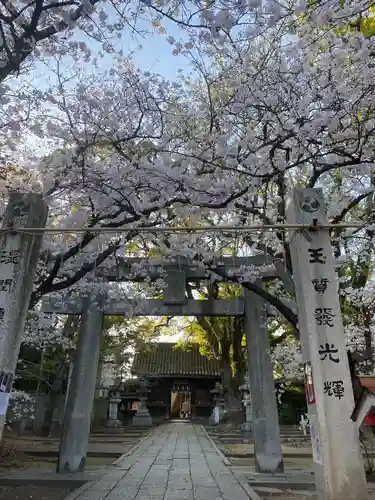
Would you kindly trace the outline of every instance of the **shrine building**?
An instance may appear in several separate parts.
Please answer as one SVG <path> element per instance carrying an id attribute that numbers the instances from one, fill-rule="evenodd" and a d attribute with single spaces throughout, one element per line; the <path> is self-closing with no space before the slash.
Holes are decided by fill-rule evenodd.
<path id="1" fill-rule="evenodd" d="M 206 420 L 210 415 L 214 406 L 211 390 L 215 387 L 216 382 L 220 380 L 220 365 L 218 360 L 208 358 L 200 353 L 198 344 L 192 344 L 187 348 L 182 348 L 172 343 L 154 343 L 144 351 L 136 353 L 131 370 L 132 375 L 147 379 L 150 389 L 147 398 L 147 404 L 154 423 L 165 420 L 185 418 L 195 420 Z"/>

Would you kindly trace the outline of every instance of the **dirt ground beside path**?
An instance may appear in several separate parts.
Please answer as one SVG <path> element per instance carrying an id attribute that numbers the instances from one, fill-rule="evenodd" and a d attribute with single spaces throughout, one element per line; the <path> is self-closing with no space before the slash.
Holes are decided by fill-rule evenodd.
<path id="1" fill-rule="evenodd" d="M 0 475 L 4 475 L 7 471 L 20 469 L 41 468 L 54 469 L 56 464 L 59 445 L 59 438 L 42 437 L 33 435 L 26 435 L 21 437 L 8 433 L 0 445 Z M 128 451 L 144 437 L 143 435 L 128 435 L 126 433 L 118 435 L 94 434 L 90 435 L 86 465 L 89 466 L 102 466 L 110 464 L 124 453 Z"/>
<path id="2" fill-rule="evenodd" d="M 316 496 L 314 495 L 297 494 L 287 493 L 276 494 L 274 493 L 265 495 L 261 493 L 258 493 L 261 499 L 264 500 L 316 500 Z"/>
<path id="3" fill-rule="evenodd" d="M 255 489 L 257 493 L 262 500 L 316 500 L 316 493 L 309 491 L 303 492 L 287 491 L 283 491 L 279 493 L 266 493 Z M 375 490 L 369 491 L 368 500 L 375 500 Z"/>
<path id="4" fill-rule="evenodd" d="M 34 471 L 37 476 L 42 472 L 55 471 L 57 456 L 53 453 L 58 451 L 59 438 L 43 438 L 36 436 L 13 436 L 8 434 L 0 446 L 0 475 L 7 478 L 11 475 L 17 479 L 17 475 L 28 474 Z M 143 436 L 131 436 L 124 434 L 111 436 L 98 434 L 90 436 L 89 450 L 96 453 L 109 452 L 116 456 L 88 456 L 86 463 L 86 469 L 98 469 L 98 473 L 111 464 L 119 456 L 128 451 L 141 440 Z M 68 486 L 62 487 L 57 487 L 38 484 L 29 484 L 20 486 L 0 486 L 0 500 L 63 500 L 74 490 Z"/>
<path id="5" fill-rule="evenodd" d="M 60 488 L 56 488 L 40 486 L 20 486 L 14 487 L 6 486 L 0 486 L 0 500 L 31 500 L 29 499 L 38 500 L 64 500 L 65 497 L 68 496 L 72 489 Z"/>

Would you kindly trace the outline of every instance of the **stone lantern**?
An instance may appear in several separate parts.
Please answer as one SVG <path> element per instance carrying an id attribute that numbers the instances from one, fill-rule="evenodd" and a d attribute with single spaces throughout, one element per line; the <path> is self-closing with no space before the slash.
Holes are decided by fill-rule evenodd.
<path id="1" fill-rule="evenodd" d="M 118 420 L 118 406 L 121 401 L 120 392 L 116 391 L 117 392 L 110 393 L 109 400 L 109 413 L 108 418 L 106 423 L 106 427 L 109 432 L 121 433 L 124 432 L 124 427 L 121 421 Z"/>
<path id="2" fill-rule="evenodd" d="M 220 382 L 216 382 L 214 389 L 210 391 L 213 395 L 213 400 L 215 405 L 212 411 L 211 415 L 208 422 L 212 425 L 217 424 L 221 421 L 224 415 L 224 401 L 222 393 L 222 387 Z"/>
<path id="3" fill-rule="evenodd" d="M 249 385 L 247 382 L 240 386 L 239 385 L 239 389 L 243 395 L 242 402 L 245 408 L 245 421 L 241 426 L 241 431 L 244 432 L 248 433 L 252 433 L 252 410 L 251 399 Z"/>
<path id="4" fill-rule="evenodd" d="M 148 427 L 152 426 L 152 418 L 147 407 L 147 397 L 150 389 L 146 380 L 141 379 L 139 388 L 138 392 L 139 402 L 138 408 L 132 420 L 132 425 L 144 427 Z"/>

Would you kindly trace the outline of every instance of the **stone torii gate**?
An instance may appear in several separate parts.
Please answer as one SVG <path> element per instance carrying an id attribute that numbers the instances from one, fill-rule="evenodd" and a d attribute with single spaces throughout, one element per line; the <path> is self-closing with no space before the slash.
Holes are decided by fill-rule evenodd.
<path id="1" fill-rule="evenodd" d="M 244 316 L 245 330 L 248 348 L 248 369 L 253 415 L 253 431 L 255 463 L 258 472 L 283 472 L 283 466 L 276 398 L 273 377 L 273 367 L 271 362 L 267 326 L 267 307 L 264 300 L 254 293 L 244 289 L 244 297 L 230 300 L 194 300 L 186 297 L 186 281 L 197 281 L 207 279 L 209 273 L 204 265 L 183 259 L 174 262 L 167 261 L 155 263 L 138 258 L 118 259 L 117 265 L 108 270 L 103 267 L 96 270 L 97 275 L 109 281 L 138 281 L 162 279 L 166 282 L 162 299 L 126 300 L 107 300 L 104 296 L 94 295 L 84 298 L 71 298 L 67 295 L 62 298 L 47 297 L 43 303 L 42 310 L 47 313 L 74 315 L 82 315 L 81 327 L 65 413 L 57 467 L 57 472 L 75 472 L 83 470 L 85 464 L 99 355 L 99 343 L 104 315 L 173 316 Z M 280 276 L 281 269 L 269 262 L 273 258 L 261 255 L 251 257 L 237 258 L 220 258 L 210 265 L 224 276 L 230 269 L 253 266 L 261 267 L 258 280 L 273 279 Z"/>

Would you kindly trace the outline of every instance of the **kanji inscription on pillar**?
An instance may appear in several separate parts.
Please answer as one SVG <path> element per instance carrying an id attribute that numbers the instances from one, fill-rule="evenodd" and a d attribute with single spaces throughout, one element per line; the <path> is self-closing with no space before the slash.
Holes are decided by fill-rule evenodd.
<path id="1" fill-rule="evenodd" d="M 19 264 L 20 252 L 20 238 L 16 236 L 15 237 L 6 239 L 5 246 L 0 252 L 1 275 L 0 282 L 0 337 L 5 336 L 5 331 L 8 320 L 10 295 L 12 291 L 12 287 L 14 282 L 14 274 L 15 266 Z M 1 409 L 6 406 L 4 402 L 0 403 L 0 416 L 5 413 L 1 413 Z M 0 395 L 0 399 L 5 396 L 4 391 L 0 391 L 4 393 Z"/>
<path id="2" fill-rule="evenodd" d="M 313 323 L 315 323 L 315 343 L 318 356 L 323 372 L 331 373 L 332 367 L 340 364 L 340 359 L 345 357 L 345 346 L 342 341 L 337 342 L 335 335 L 338 329 L 342 328 L 341 313 L 338 301 L 331 298 L 337 296 L 337 283 L 336 279 L 328 278 L 328 267 L 332 265 L 332 251 L 330 246 L 323 245 L 320 237 L 318 231 L 311 231 L 308 238 L 306 266 L 310 271 L 312 278 L 307 283 L 306 287 L 313 299 L 315 306 L 312 310 L 313 314 Z M 332 376 L 327 376 L 323 382 L 323 394 L 327 397 L 334 397 L 339 401 L 344 398 L 346 384 L 333 371 Z"/>
<path id="3" fill-rule="evenodd" d="M 338 347 L 336 349 L 334 344 L 329 344 L 327 341 L 324 345 L 320 345 L 320 349 L 318 350 L 320 357 L 321 360 L 323 361 L 328 358 L 328 360 L 329 360 L 335 363 L 339 363 L 338 351 Z"/>

